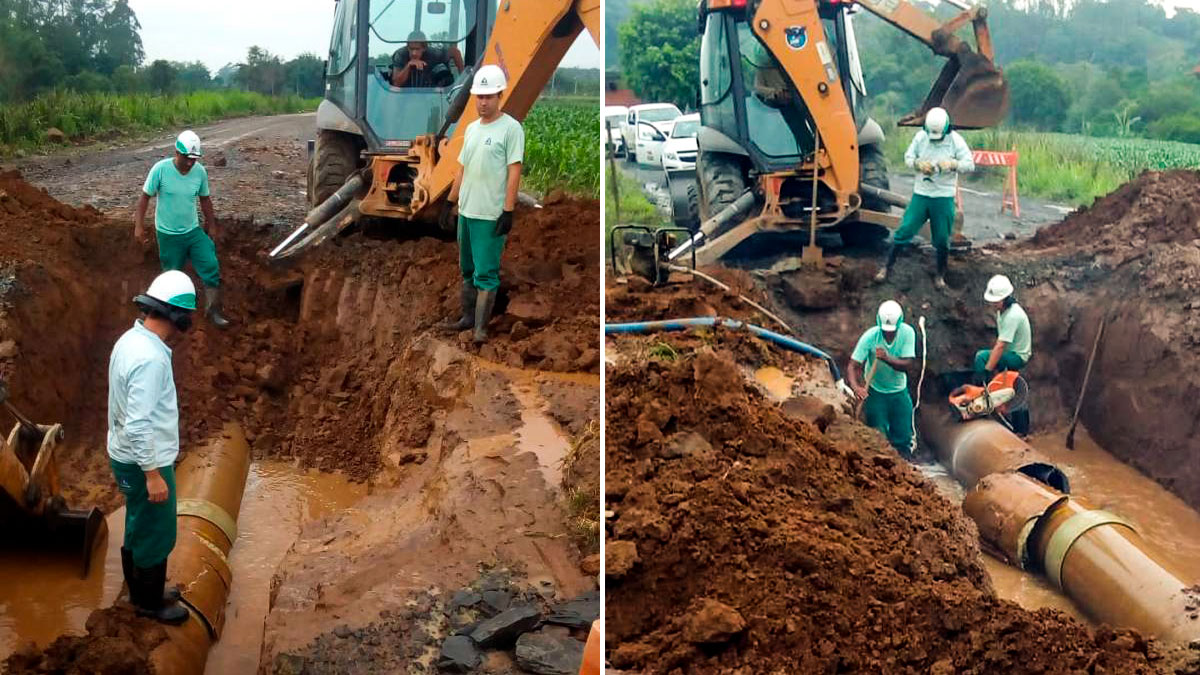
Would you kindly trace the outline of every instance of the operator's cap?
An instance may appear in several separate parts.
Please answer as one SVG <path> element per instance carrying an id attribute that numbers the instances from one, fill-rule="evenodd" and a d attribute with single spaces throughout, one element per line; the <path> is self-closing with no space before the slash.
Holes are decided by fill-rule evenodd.
<path id="1" fill-rule="evenodd" d="M 202 155 L 201 143 L 197 134 L 191 130 L 185 130 L 179 134 L 175 144 L 176 151 L 183 155 L 193 159 L 199 159 Z"/>

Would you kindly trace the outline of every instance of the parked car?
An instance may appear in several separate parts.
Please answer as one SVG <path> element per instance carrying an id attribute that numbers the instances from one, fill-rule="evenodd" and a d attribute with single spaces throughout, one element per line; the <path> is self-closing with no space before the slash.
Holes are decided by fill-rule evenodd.
<path id="1" fill-rule="evenodd" d="M 629 109 L 625 106 L 603 106 L 603 121 L 609 136 L 609 141 L 613 146 L 614 156 L 621 157 L 625 155 L 625 147 L 623 129 Z"/>
<path id="2" fill-rule="evenodd" d="M 674 104 L 643 104 L 632 106 L 629 110 L 626 117 L 626 123 L 622 130 L 627 160 L 658 165 L 657 152 L 653 162 L 640 161 L 638 143 L 639 139 L 644 145 L 653 140 L 650 131 L 643 128 L 642 123 L 648 123 L 663 136 L 663 141 L 670 130 L 670 123 L 682 114 Z"/>
<path id="3" fill-rule="evenodd" d="M 669 135 L 661 148 L 661 162 L 663 170 L 668 172 L 678 170 L 695 170 L 695 163 L 698 150 L 697 135 L 700 125 L 700 115 L 696 113 L 681 116 L 674 121 Z"/>

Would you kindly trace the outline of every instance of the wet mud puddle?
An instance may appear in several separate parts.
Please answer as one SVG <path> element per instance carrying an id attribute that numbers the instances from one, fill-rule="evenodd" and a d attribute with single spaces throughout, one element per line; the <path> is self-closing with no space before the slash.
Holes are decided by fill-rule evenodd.
<path id="1" fill-rule="evenodd" d="M 226 622 L 221 638 L 210 651 L 206 674 L 256 672 L 273 574 L 305 523 L 351 507 L 366 494 L 366 485 L 350 483 L 344 476 L 300 470 L 285 462 L 264 461 L 252 463 L 238 520 L 238 539 L 229 557 L 235 581 L 226 610 Z M 112 604 L 120 593 L 123 582 L 119 552 L 124 530 L 124 508 L 109 514 L 107 543 L 95 555 L 88 579 L 79 579 L 80 563 L 74 555 L 0 551 L 0 660 L 31 641 L 44 647 L 62 633 L 82 633 L 87 618 L 94 609 Z"/>
<path id="2" fill-rule="evenodd" d="M 1193 582 L 1200 581 L 1200 514 L 1151 479 L 1114 457 L 1094 442 L 1080 426 L 1076 433 L 1076 449 L 1072 451 L 1065 448 L 1065 430 L 1060 430 L 1036 435 L 1030 438 L 1031 445 L 1054 461 L 1068 476 L 1073 494 L 1080 495 L 1094 506 L 1114 513 L 1134 524 L 1141 536 L 1181 570 L 1194 572 Z M 991 577 L 998 596 L 1030 609 L 1046 607 L 1061 610 L 1092 626 L 1085 614 L 1041 576 L 1022 571 L 984 552 L 981 561 Z M 919 470 L 934 483 L 941 493 L 956 504 L 962 504 L 964 489 L 940 464 L 918 465 Z"/>

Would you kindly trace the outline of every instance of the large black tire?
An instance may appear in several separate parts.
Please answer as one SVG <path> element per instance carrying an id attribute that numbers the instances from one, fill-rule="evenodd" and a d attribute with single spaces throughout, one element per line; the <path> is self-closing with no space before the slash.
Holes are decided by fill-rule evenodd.
<path id="1" fill-rule="evenodd" d="M 719 213 L 727 206 L 733 203 L 746 190 L 746 180 L 742 162 L 737 156 L 724 153 L 702 151 L 698 154 L 696 167 L 700 193 L 699 205 L 700 219 L 702 223 Z M 724 229 L 729 229 L 731 225 L 718 232 L 712 233 L 714 237 L 723 233 Z"/>
<path id="2" fill-rule="evenodd" d="M 885 190 L 890 190 L 890 184 L 886 159 L 882 150 L 877 144 L 869 144 L 860 147 L 860 183 Z M 890 212 L 890 204 L 864 194 L 861 207 L 874 211 L 886 213 Z"/>
<path id="3" fill-rule="evenodd" d="M 318 130 L 312 162 L 309 195 L 309 207 L 313 208 L 323 202 L 341 187 L 359 166 L 360 140 L 352 134 L 330 130 Z"/>

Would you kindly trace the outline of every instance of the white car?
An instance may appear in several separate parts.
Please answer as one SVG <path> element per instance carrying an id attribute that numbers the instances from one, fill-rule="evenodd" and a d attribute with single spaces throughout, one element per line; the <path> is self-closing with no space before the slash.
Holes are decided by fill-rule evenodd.
<path id="1" fill-rule="evenodd" d="M 682 114 L 674 104 L 641 104 L 630 107 L 626 117 L 626 123 L 622 130 L 627 159 L 658 166 L 658 153 L 654 152 L 654 148 L 648 148 L 654 155 L 654 160 L 650 162 L 643 161 L 639 155 L 640 149 L 638 145 L 640 140 L 643 145 L 653 140 L 652 135 L 643 127 L 643 123 L 648 123 L 665 137 L 670 131 L 669 126 L 672 121 Z"/>
<path id="2" fill-rule="evenodd" d="M 645 121 L 638 123 L 638 127 L 635 154 L 635 158 L 638 165 L 656 167 L 661 165 L 662 149 L 671 131 L 669 122 L 650 123 Z"/>
<path id="3" fill-rule="evenodd" d="M 675 120 L 670 133 L 661 149 L 661 162 L 663 171 L 694 170 L 698 149 L 697 134 L 700 127 L 700 117 L 698 113 L 681 116 Z"/>
<path id="4" fill-rule="evenodd" d="M 603 123 L 609 135 L 609 141 L 613 147 L 614 156 L 620 157 L 625 155 L 625 146 L 623 134 L 623 129 L 628 113 L 628 108 L 624 106 L 604 106 L 603 111 Z"/>

